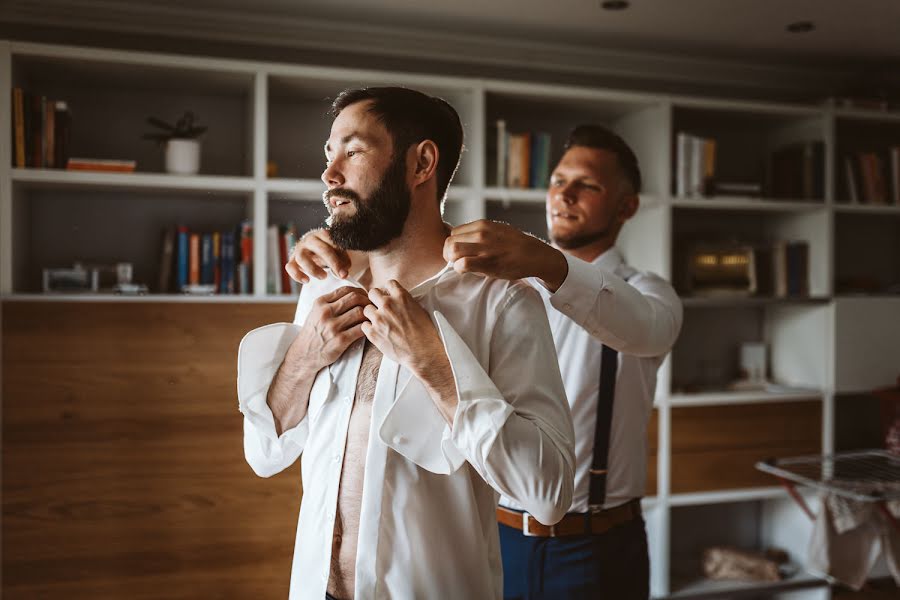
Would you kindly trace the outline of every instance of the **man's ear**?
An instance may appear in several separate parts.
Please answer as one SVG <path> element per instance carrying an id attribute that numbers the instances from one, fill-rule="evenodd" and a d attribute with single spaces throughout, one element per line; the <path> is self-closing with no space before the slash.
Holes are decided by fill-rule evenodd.
<path id="1" fill-rule="evenodd" d="M 619 210 L 622 221 L 623 222 L 627 221 L 635 215 L 639 207 L 639 203 L 640 203 L 638 194 L 628 193 L 623 198 Z"/>
<path id="2" fill-rule="evenodd" d="M 414 147 L 415 153 L 414 157 L 415 163 L 415 167 L 413 175 L 414 179 L 414 185 L 419 185 L 436 176 L 437 165 L 439 158 L 439 152 L 438 148 L 434 142 L 430 140 L 424 140 Z"/>

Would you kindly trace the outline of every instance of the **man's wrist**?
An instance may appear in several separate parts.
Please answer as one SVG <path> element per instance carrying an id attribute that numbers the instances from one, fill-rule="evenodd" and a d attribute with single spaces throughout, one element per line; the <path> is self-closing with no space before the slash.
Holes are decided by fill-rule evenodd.
<path id="1" fill-rule="evenodd" d="M 540 256 L 538 263 L 540 272 L 537 276 L 544 284 L 550 292 L 556 292 L 563 284 L 568 274 L 568 262 L 561 251 L 551 246 L 544 244 L 545 250 Z"/>

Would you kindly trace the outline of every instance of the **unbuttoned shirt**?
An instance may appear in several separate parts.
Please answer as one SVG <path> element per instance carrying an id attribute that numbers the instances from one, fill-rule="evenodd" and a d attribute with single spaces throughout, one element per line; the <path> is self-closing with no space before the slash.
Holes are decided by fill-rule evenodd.
<path id="1" fill-rule="evenodd" d="M 526 283 L 501 281 L 476 274 L 459 274 L 448 267 L 410 291 L 433 318 L 451 366 L 459 402 L 452 427 L 442 417 L 422 383 L 405 368 L 385 356 L 378 371 L 366 458 L 355 572 L 355 599 L 502 598 L 502 572 L 495 510 L 500 493 L 514 499 L 545 524 L 559 521 L 571 504 L 574 473 L 574 433 L 546 313 L 538 293 Z M 341 280 L 329 272 L 326 280 L 313 280 L 302 288 L 294 323 L 269 325 L 250 332 L 240 343 L 238 366 L 238 402 L 244 417 L 244 447 L 246 459 L 257 475 L 267 477 L 282 471 L 303 454 L 301 473 L 303 492 L 295 545 L 290 590 L 290 600 L 322 600 L 326 591 L 343 454 L 364 343 L 357 340 L 336 362 L 318 372 L 310 394 L 307 416 L 295 427 L 277 436 L 272 413 L 266 403 L 268 388 L 290 344 L 309 313 L 316 298 L 343 285 L 360 286 L 355 279 Z"/>
<path id="2" fill-rule="evenodd" d="M 606 344 L 619 352 L 611 427 L 605 509 L 645 495 L 648 451 L 647 425 L 652 413 L 658 370 L 676 340 L 682 324 L 683 312 L 681 301 L 670 284 L 655 274 L 637 271 L 626 264 L 619 250 L 613 246 L 590 263 L 566 254 L 568 273 L 565 280 L 555 293 L 548 291 L 538 279 L 528 280 L 543 295 L 575 428 L 576 477 L 574 499 L 569 511 L 581 513 L 588 511 L 590 471 L 593 458 L 601 364 L 602 345 Z M 503 497 L 500 504 L 521 510 L 528 510 L 512 498 Z"/>

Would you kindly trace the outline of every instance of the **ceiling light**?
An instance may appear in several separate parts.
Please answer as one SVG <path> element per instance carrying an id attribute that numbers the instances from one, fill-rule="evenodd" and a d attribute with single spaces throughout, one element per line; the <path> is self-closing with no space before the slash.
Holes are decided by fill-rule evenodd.
<path id="1" fill-rule="evenodd" d="M 790 23 L 786 26 L 786 30 L 791 33 L 807 33 L 812 31 L 816 28 L 812 21 L 798 21 L 796 22 Z"/>
<path id="2" fill-rule="evenodd" d="M 625 9 L 629 7 L 629 2 L 625 0 L 605 0 L 601 3 L 601 7 L 606 10 L 616 11 Z"/>

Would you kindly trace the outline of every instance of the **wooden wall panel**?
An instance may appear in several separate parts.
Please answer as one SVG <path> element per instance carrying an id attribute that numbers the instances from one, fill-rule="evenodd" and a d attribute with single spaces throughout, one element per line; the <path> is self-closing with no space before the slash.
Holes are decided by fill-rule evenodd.
<path id="1" fill-rule="evenodd" d="M 771 457 L 820 453 L 821 449 L 821 403 L 812 401 L 701 407 L 678 407 L 672 409 L 672 492 L 677 493 L 778 485 L 772 476 L 757 471 L 754 467 L 755 462 Z"/>
<path id="2" fill-rule="evenodd" d="M 299 464 L 267 481 L 256 476 L 242 458 L 242 422 L 235 393 L 237 345 L 243 333 L 262 324 L 292 319 L 292 304 L 6 302 L 2 306 L 3 342 L 2 457 L 3 477 L 2 596 L 7 599 L 108 599 L 286 598 L 300 495 Z"/>

